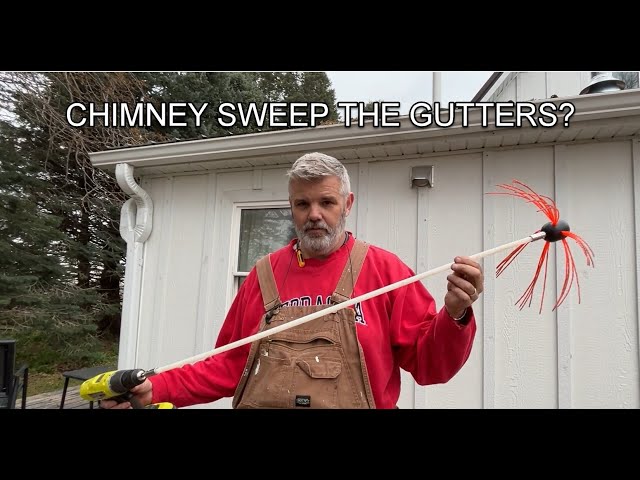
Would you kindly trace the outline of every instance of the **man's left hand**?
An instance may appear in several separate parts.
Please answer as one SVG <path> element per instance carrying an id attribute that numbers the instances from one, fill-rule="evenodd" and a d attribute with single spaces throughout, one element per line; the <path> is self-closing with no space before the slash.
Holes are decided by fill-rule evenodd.
<path id="1" fill-rule="evenodd" d="M 459 318 L 464 314 L 466 309 L 472 305 L 483 291 L 483 274 L 481 266 L 476 262 L 468 257 L 461 256 L 455 258 L 452 267 L 453 273 L 447 276 L 447 292 L 445 296 L 445 307 L 452 318 Z"/>

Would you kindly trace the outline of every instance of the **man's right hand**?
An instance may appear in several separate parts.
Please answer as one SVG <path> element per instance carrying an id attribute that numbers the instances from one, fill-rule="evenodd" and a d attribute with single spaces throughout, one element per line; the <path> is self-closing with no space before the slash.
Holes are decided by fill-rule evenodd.
<path id="1" fill-rule="evenodd" d="M 130 391 L 135 397 L 135 398 L 139 403 L 143 407 L 150 404 L 152 400 L 152 382 L 147 378 L 143 383 L 131 389 Z M 119 403 L 114 400 L 107 399 L 99 401 L 100 408 L 109 409 L 128 409 L 133 408 L 131 402 L 127 401 Z"/>

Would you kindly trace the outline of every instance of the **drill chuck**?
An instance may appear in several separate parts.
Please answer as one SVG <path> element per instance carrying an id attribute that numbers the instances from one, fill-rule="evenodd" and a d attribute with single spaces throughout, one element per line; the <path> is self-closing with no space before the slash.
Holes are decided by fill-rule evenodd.
<path id="1" fill-rule="evenodd" d="M 115 394 L 124 394 L 134 387 L 144 382 L 146 378 L 142 369 L 135 369 L 133 370 L 119 370 L 114 373 L 109 380 L 109 387 Z"/>
<path id="2" fill-rule="evenodd" d="M 80 391 L 80 396 L 86 400 L 94 401 L 128 395 L 130 390 L 136 386 L 141 384 L 146 380 L 147 375 L 143 369 L 133 369 L 131 370 L 120 370 L 104 373 L 84 382 L 81 386 Z"/>

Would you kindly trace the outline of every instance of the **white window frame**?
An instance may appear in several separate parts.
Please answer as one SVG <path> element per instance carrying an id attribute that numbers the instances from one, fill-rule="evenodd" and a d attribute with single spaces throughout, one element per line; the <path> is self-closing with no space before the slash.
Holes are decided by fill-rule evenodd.
<path id="1" fill-rule="evenodd" d="M 227 302 L 229 306 L 237 294 L 239 287 L 239 278 L 248 276 L 249 272 L 241 271 L 238 270 L 239 245 L 240 237 L 241 214 L 243 210 L 268 209 L 289 209 L 290 205 L 288 201 L 269 200 L 267 201 L 234 202 L 233 206 L 230 231 L 231 235 L 230 242 L 230 270 L 229 274 L 231 279 L 230 286 L 230 297 Z"/>

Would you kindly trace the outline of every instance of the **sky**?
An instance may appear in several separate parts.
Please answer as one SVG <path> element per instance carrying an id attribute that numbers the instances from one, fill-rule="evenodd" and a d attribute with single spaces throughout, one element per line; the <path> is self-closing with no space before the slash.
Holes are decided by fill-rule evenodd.
<path id="1" fill-rule="evenodd" d="M 432 84 L 433 72 L 419 71 L 404 71 L 400 72 L 378 71 L 328 71 L 327 74 L 335 91 L 337 102 L 358 101 L 368 102 L 377 101 L 401 102 L 400 115 L 407 115 L 411 106 L 415 103 L 422 101 L 432 103 Z M 493 72 L 472 71 L 474 72 L 452 71 L 450 72 L 441 72 L 441 102 L 445 104 L 452 102 L 470 101 Z"/>

